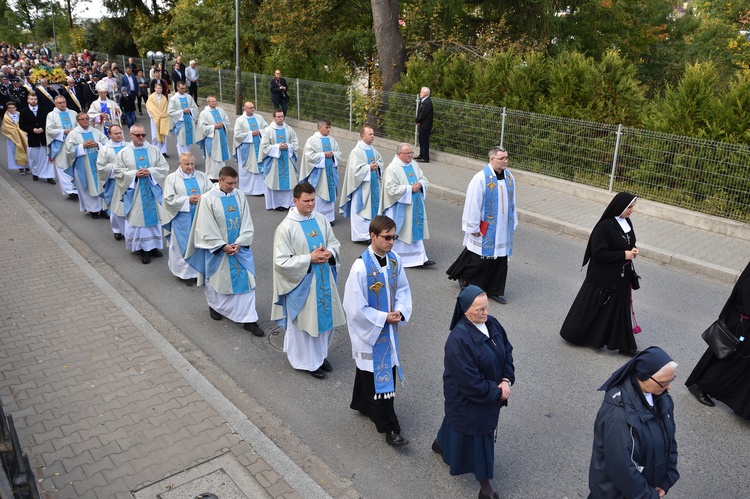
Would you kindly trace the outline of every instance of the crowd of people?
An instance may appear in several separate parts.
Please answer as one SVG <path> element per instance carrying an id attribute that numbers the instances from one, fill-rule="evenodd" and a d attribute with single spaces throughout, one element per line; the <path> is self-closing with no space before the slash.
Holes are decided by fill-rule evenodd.
<path id="1" fill-rule="evenodd" d="M 424 245 L 429 236 L 426 197 L 429 181 L 418 163 L 429 163 L 429 138 L 433 109 L 427 86 L 420 91 L 421 103 L 415 119 L 421 127 L 419 159 L 408 142 L 399 144 L 389 165 L 374 145 L 375 130 L 364 124 L 359 140 L 348 154 L 342 179 L 338 174 L 344 155 L 327 119 L 318 120 L 316 132 L 302 144 L 286 120 L 286 82 L 278 70 L 269 88 L 275 108 L 268 124 L 250 101 L 233 123 L 211 94 L 201 110 L 197 103 L 198 70 L 177 59 L 169 76 L 155 67 L 147 80 L 131 59 L 121 74 L 115 63 L 100 63 L 87 51 L 66 58 L 52 55 L 46 46 L 31 48 L 1 44 L 0 48 L 2 133 L 8 143 L 8 168 L 55 185 L 93 219 L 109 219 L 113 237 L 139 256 L 144 265 L 161 256 L 166 238 L 169 270 L 188 285 L 203 285 L 210 318 L 232 320 L 257 337 L 263 337 L 255 302 L 254 225 L 246 196 L 264 196 L 266 209 L 286 212 L 273 237 L 273 286 L 272 320 L 285 330 L 283 349 L 292 368 L 324 380 L 333 367 L 327 358 L 335 328 L 347 324 L 356 369 L 351 408 L 370 418 L 391 447 L 407 445 L 394 408 L 396 380 L 403 377 L 398 334 L 412 316 L 412 298 L 405 268 L 434 266 Z M 625 192 L 616 195 L 594 227 L 585 251 L 586 277 L 559 334 L 570 343 L 614 350 L 633 357 L 600 388 L 607 393 L 597 416 L 589 477 L 591 497 L 663 497 L 679 478 L 670 386 L 677 364 L 657 346 L 638 351 L 632 298 L 639 281 L 633 263 L 639 253 L 631 219 L 638 198 Z M 450 467 L 450 474 L 474 473 L 480 484 L 479 498 L 493 498 L 494 440 L 500 409 L 508 401 L 515 378 L 511 340 L 498 320 L 489 315 L 489 300 L 506 305 L 505 289 L 517 222 L 515 177 L 507 170 L 509 152 L 499 145 L 488 150 L 488 163 L 470 181 L 462 218 L 463 250 L 446 273 L 461 286 L 445 347 L 444 374 L 445 416 L 432 447 Z M 744 418 L 750 417 L 750 389 L 742 381 L 748 370 L 746 332 L 750 314 L 750 264 L 739 280 L 720 317 L 739 339 L 733 355 L 719 357 L 709 348 L 688 380 L 689 391 L 705 406 L 721 399 Z M 337 214 L 350 219 L 350 240 L 367 245 L 352 266 L 341 299 L 337 287 L 341 245 L 333 229 Z M 65 69 L 66 81 L 55 90 L 44 77 L 31 84 L 31 70 L 42 63 Z M 177 169 L 170 173 L 166 143 L 172 137 L 179 155 Z M 149 119 L 150 143 L 146 126 L 138 122 L 144 100 Z M 201 153 L 205 171 L 198 171 L 193 146 Z"/>

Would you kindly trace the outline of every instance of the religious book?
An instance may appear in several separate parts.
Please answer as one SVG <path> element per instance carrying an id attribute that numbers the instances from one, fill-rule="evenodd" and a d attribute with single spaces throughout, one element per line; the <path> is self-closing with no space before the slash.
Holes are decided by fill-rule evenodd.
<path id="1" fill-rule="evenodd" d="M 487 232 L 489 224 L 489 222 L 482 220 L 480 223 L 479 230 L 480 228 L 480 234 L 483 236 L 485 236 Z"/>

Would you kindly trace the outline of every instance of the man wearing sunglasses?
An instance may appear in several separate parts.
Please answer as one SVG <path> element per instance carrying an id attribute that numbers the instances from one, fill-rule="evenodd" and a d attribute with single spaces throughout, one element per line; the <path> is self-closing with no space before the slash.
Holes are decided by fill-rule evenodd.
<path id="1" fill-rule="evenodd" d="M 406 325 L 411 315 L 412 303 L 409 284 L 399 256 L 392 251 L 394 243 L 398 238 L 395 221 L 385 216 L 375 216 L 369 226 L 371 244 L 354 263 L 345 286 L 343 304 L 356 367 L 355 381 L 350 407 L 369 417 L 375 424 L 378 432 L 385 434 L 386 443 L 395 448 L 409 443 L 401 434 L 401 430 L 394 408 L 395 384 L 396 377 L 403 379 L 398 335 L 400 324 Z"/>
<path id="2" fill-rule="evenodd" d="M 125 242 L 128 250 L 139 253 L 143 264 L 149 264 L 152 256 L 161 257 L 163 245 L 162 228 L 161 224 L 165 214 L 162 205 L 162 191 L 166 177 L 169 172 L 169 166 L 159 149 L 147 142 L 145 128 L 138 123 L 130 128 L 131 143 L 118 153 L 114 167 L 114 174 L 116 181 L 111 207 L 112 212 L 116 215 L 125 217 Z"/>

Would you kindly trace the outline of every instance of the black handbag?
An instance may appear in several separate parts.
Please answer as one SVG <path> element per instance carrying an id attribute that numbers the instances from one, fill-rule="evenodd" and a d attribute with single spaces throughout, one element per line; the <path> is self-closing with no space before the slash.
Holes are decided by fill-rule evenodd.
<path id="1" fill-rule="evenodd" d="M 640 289 L 640 282 L 639 282 L 641 278 L 637 273 L 631 259 L 631 275 L 630 282 L 632 290 L 636 290 Z"/>
<path id="2" fill-rule="evenodd" d="M 725 358 L 735 352 L 739 344 L 739 339 L 732 334 L 721 319 L 717 319 L 714 323 L 709 326 L 702 334 L 702 338 L 706 342 L 713 353 L 717 358 L 721 359 Z"/>

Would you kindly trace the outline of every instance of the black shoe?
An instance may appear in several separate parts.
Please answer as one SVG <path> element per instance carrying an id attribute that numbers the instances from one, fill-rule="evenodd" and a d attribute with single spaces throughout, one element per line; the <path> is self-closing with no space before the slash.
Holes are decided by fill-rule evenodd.
<path id="1" fill-rule="evenodd" d="M 110 219 L 110 215 L 108 214 L 106 210 L 101 210 L 99 213 L 100 217 L 106 219 Z"/>
<path id="2" fill-rule="evenodd" d="M 437 263 L 436 262 L 431 260 L 428 260 L 423 263 L 424 268 L 425 267 L 433 266 Z"/>
<path id="3" fill-rule="evenodd" d="M 124 239 L 124 235 L 120 233 L 114 233 L 114 238 L 115 240 L 120 241 Z"/>
<path id="4" fill-rule="evenodd" d="M 325 379 L 327 376 L 325 372 L 319 368 L 320 369 L 318 369 L 314 371 L 309 371 L 309 374 L 313 377 L 317 379 Z"/>
<path id="5" fill-rule="evenodd" d="M 163 255 L 163 254 L 160 250 L 155 248 L 155 249 L 150 250 L 148 253 L 152 256 L 158 257 L 162 257 Z"/>
<path id="6" fill-rule="evenodd" d="M 711 398 L 696 384 L 693 384 L 687 387 L 690 393 L 702 404 L 714 408 L 715 404 Z"/>
<path id="7" fill-rule="evenodd" d="M 29 168 L 25 168 L 25 173 L 30 174 L 28 173 L 32 173 L 32 170 Z"/>
<path id="8" fill-rule="evenodd" d="M 78 200 L 78 194 L 76 193 L 71 193 L 69 194 L 68 195 L 68 199 L 73 200 Z"/>
<path id="9" fill-rule="evenodd" d="M 57 183 L 55 179 L 51 178 L 49 178 L 48 180 L 47 178 L 47 183 L 52 185 L 56 185 Z"/>
<path id="10" fill-rule="evenodd" d="M 636 349 L 631 349 L 633 350 L 619 350 L 619 353 L 626 356 L 633 357 L 639 353 L 640 353 L 640 351 Z"/>
<path id="11" fill-rule="evenodd" d="M 503 296 L 505 295 L 490 295 L 489 298 L 501 304 L 507 304 L 507 299 Z"/>
<path id="12" fill-rule="evenodd" d="M 24 168 L 20 168 L 18 171 L 19 175 L 26 175 L 26 172 Z"/>
<path id="13" fill-rule="evenodd" d="M 421 156 L 417 156 L 412 158 L 414 159 L 412 160 L 419 160 L 423 158 Z"/>
<path id="14" fill-rule="evenodd" d="M 432 448 L 433 451 L 441 456 L 443 456 L 443 452 L 439 445 L 437 437 L 432 444 L 431 448 Z"/>
<path id="15" fill-rule="evenodd" d="M 280 207 L 282 206 L 274 208 L 275 211 L 288 211 L 288 208 L 284 207 Z"/>
<path id="16" fill-rule="evenodd" d="M 334 222 L 330 222 L 330 226 L 332 227 L 335 226 L 335 220 Z"/>
<path id="17" fill-rule="evenodd" d="M 220 314 L 212 308 L 210 306 L 209 309 L 211 319 L 218 321 L 218 320 L 222 320 L 222 315 Z"/>
<path id="18" fill-rule="evenodd" d="M 416 161 L 420 163 L 430 163 L 430 160 L 419 158 L 417 158 Z"/>
<path id="19" fill-rule="evenodd" d="M 39 177 L 35 175 L 32 175 L 33 182 L 34 181 L 38 181 L 39 179 Z"/>
<path id="20" fill-rule="evenodd" d="M 163 153 L 163 157 L 168 159 L 169 157 L 170 156 L 166 153 Z"/>
<path id="21" fill-rule="evenodd" d="M 478 497 L 478 499 L 499 499 L 499 496 L 497 492 L 496 491 L 494 492 L 490 495 L 483 494 L 480 489 L 480 491 Z"/>
<path id="22" fill-rule="evenodd" d="M 399 434 L 394 431 L 385 433 L 385 439 L 387 444 L 393 447 L 398 447 L 406 445 L 410 442 Z"/>
<path id="23" fill-rule="evenodd" d="M 252 322 L 254 323 L 244 323 L 243 328 L 247 331 L 251 332 L 253 335 L 257 337 L 261 337 L 265 336 L 265 332 L 258 326 L 257 322 Z"/>
<path id="24" fill-rule="evenodd" d="M 141 251 L 141 258 L 142 264 L 149 264 L 151 260 L 150 255 L 146 252 Z"/>
<path id="25" fill-rule="evenodd" d="M 325 372 L 330 372 L 333 370 L 332 366 L 328 360 L 326 359 L 324 359 L 323 363 L 320 367 L 319 369 L 323 370 Z"/>
<path id="26" fill-rule="evenodd" d="M 462 291 L 463 290 L 470 285 L 469 284 L 467 281 L 463 280 L 459 280 L 459 284 Z"/>
<path id="27" fill-rule="evenodd" d="M 100 213 L 98 212 L 90 212 L 91 218 L 94 219 L 100 219 Z"/>

